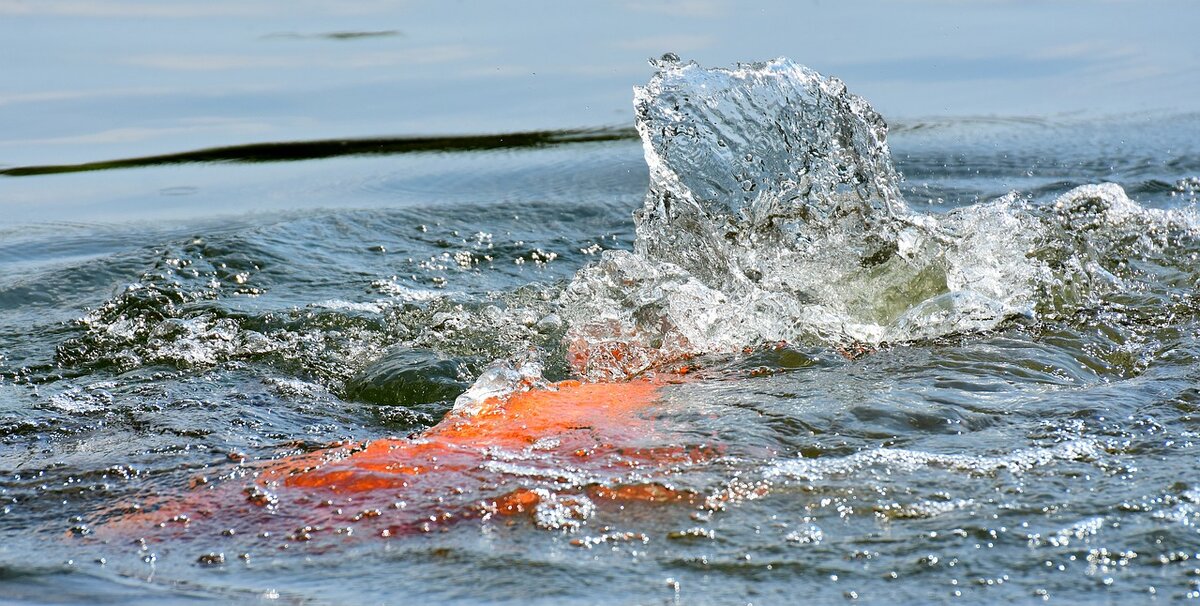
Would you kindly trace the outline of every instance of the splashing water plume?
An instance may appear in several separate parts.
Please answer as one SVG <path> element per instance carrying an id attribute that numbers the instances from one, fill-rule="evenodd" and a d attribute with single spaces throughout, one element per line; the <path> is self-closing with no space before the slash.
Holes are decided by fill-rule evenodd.
<path id="1" fill-rule="evenodd" d="M 1065 318 L 1139 286 L 1121 259 L 1140 256 L 1175 263 L 1165 252 L 1196 231 L 1193 212 L 1144 209 L 1114 183 L 1080 186 L 1045 205 L 1015 193 L 940 214 L 919 214 L 906 205 L 887 142 L 887 125 L 865 100 L 848 92 L 844 84 L 786 59 L 710 69 L 669 56 L 654 63 L 658 71 L 646 86 L 635 88 L 634 106 L 651 184 L 635 217 L 634 250 L 608 250 L 568 281 L 464 302 L 439 293 L 382 290 L 390 296 L 342 312 L 325 304 L 268 314 L 229 313 L 207 302 L 233 295 L 257 296 L 270 286 L 270 273 L 199 239 L 168 255 L 162 265 L 80 320 L 86 332 L 60 345 L 57 360 L 70 366 L 112 366 L 126 371 L 157 364 L 206 368 L 231 361 L 275 357 L 298 361 L 336 390 L 381 348 L 429 350 L 463 362 L 462 383 L 474 381 L 460 406 L 538 384 L 544 367 L 552 379 L 621 380 L 699 354 L 721 355 L 778 343 L 866 352 L 886 343 L 909 343 L 992 330 L 1015 318 Z M 329 339 L 329 324 L 340 324 L 343 338 Z M 361 392 L 352 379 L 345 393 Z"/>
<path id="2" fill-rule="evenodd" d="M 1011 317 L 1034 315 L 1047 290 L 1064 279 L 1063 268 L 1094 274 L 1097 264 L 1080 261 L 1076 250 L 1067 251 L 1070 262 L 1050 262 L 1046 253 L 1072 234 L 1131 221 L 1177 230 L 1190 228 L 1181 217 L 1143 210 L 1115 184 L 1082 187 L 1064 195 L 1047 213 L 1014 195 L 937 216 L 914 213 L 904 202 L 886 140 L 887 125 L 865 100 L 848 92 L 843 83 L 785 59 L 712 70 L 668 56 L 654 63 L 659 71 L 647 86 L 635 88 L 636 117 L 652 182 L 642 208 L 636 214 L 637 240 L 633 251 L 607 251 L 600 262 L 581 270 L 562 296 L 571 361 L 584 377 L 615 380 L 695 353 L 734 352 L 748 346 L 781 341 L 840 347 L 914 341 L 992 329 Z"/>

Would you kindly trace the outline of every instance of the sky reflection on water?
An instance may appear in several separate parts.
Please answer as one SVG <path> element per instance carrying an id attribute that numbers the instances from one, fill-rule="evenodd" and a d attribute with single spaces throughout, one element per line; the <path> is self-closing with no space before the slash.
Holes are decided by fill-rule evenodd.
<path id="1" fill-rule="evenodd" d="M 1103 115 L 1153 110 L 1184 113 L 1200 108 L 1200 48 L 1194 36 L 1200 5 L 1181 0 L 1154 3 L 1074 1 L 1039 3 L 1014 0 L 961 3 L 932 0 L 885 2 L 773 1 L 747 6 L 720 0 L 600 3 L 358 2 L 348 3 L 125 0 L 114 2 L 0 0 L 0 50 L 8 59 L 0 95 L 0 166 L 79 162 L 261 141 L 389 135 L 497 132 L 632 124 L 630 87 L 649 78 L 648 58 L 669 50 L 712 66 L 784 55 L 841 78 L 891 120 L 962 115 L 1049 116 L 1082 112 Z"/>

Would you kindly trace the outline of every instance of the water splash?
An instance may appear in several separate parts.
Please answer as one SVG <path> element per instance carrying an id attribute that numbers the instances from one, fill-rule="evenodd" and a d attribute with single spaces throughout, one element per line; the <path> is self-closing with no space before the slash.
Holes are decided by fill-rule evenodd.
<path id="1" fill-rule="evenodd" d="M 546 383 L 542 377 L 545 368 L 533 352 L 527 355 L 509 360 L 497 360 L 487 367 L 467 390 L 456 398 L 453 412 L 462 415 L 470 415 L 477 414 L 488 400 L 505 398 L 511 394 L 537 387 L 546 387 Z"/>
<path id="2" fill-rule="evenodd" d="M 784 58 L 715 70 L 665 57 L 648 86 L 635 89 L 634 104 L 652 183 L 636 218 L 637 240 L 633 251 L 606 251 L 600 262 L 582 269 L 561 296 L 573 367 L 590 379 L 619 379 L 695 353 L 734 352 L 748 346 L 781 341 L 841 347 L 915 341 L 989 330 L 1014 317 L 1030 317 L 1053 306 L 1085 307 L 1104 292 L 1105 263 L 1121 254 L 1142 254 L 1166 241 L 1130 241 L 1129 228 L 1160 234 L 1194 232 L 1195 222 L 1140 207 L 1116 184 L 1085 186 L 1067 193 L 1047 209 L 1014 194 L 940 215 L 915 214 L 904 202 L 886 140 L 887 125 L 865 100 L 848 92 L 844 84 Z M 1083 288 L 1083 296 L 1062 297 L 1065 283 L 1076 287 L 1081 279 L 1097 285 Z"/>
<path id="3" fill-rule="evenodd" d="M 501 385 L 484 364 L 493 358 L 518 369 L 528 351 L 537 350 L 550 378 L 621 379 L 700 353 L 723 354 L 774 343 L 868 351 L 880 344 L 914 342 L 991 330 L 1014 318 L 1071 319 L 1117 296 L 1158 297 L 1177 308 L 1156 278 L 1140 279 L 1148 262 L 1191 276 L 1184 253 L 1195 252 L 1196 219 L 1186 212 L 1143 209 L 1116 184 L 1085 185 L 1047 203 L 1014 193 L 942 214 L 919 214 L 905 204 L 887 143 L 887 125 L 865 100 L 848 92 L 843 83 L 785 59 L 712 70 L 668 58 L 655 63 L 659 71 L 633 99 L 651 182 L 635 220 L 637 237 L 632 251 L 608 250 L 564 286 L 531 286 L 495 296 L 416 290 L 381 279 L 370 286 L 385 297 L 353 302 L 334 298 L 301 308 L 265 309 L 249 302 L 269 292 L 286 262 L 264 250 L 249 256 L 198 240 L 166 252 L 158 266 L 79 321 L 84 333 L 61 345 L 56 360 L 67 366 L 111 366 L 123 371 L 154 364 L 190 368 L 259 360 L 299 368 L 334 392 L 359 393 L 342 387 L 387 349 L 420 348 L 463 362 L 463 384 L 484 372 L 479 394 Z M 513 387 L 534 380 L 526 377 L 500 382 Z"/>

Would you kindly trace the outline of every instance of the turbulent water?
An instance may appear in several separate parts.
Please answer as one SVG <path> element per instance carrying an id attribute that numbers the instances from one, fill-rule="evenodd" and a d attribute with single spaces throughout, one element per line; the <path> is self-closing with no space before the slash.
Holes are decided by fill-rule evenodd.
<path id="1" fill-rule="evenodd" d="M 412 157 L 344 161 L 348 178 L 328 197 L 388 198 L 378 207 L 147 224 L 35 224 L 0 229 L 0 588 L 17 601 L 175 601 L 272 599 L 353 602 L 405 599 L 481 603 L 790 603 L 797 594 L 838 601 L 1138 600 L 1200 596 L 1200 477 L 1197 473 L 1197 281 L 1198 117 L 1163 116 L 1150 123 L 925 122 L 899 125 L 890 150 L 886 121 L 841 82 L 784 59 L 714 70 L 666 56 L 633 100 L 650 184 L 623 134 L 541 141 L 529 149 L 422 152 Z M 244 483 L 257 462 L 309 451 L 335 441 L 411 434 L 433 425 L 456 405 L 463 415 L 488 396 L 562 377 L 617 381 L 683 366 L 695 379 L 665 388 L 655 418 L 676 428 L 686 447 L 717 448 L 721 456 L 675 471 L 670 483 L 703 496 L 700 506 L 655 504 L 590 512 L 581 524 L 470 521 L 424 536 L 277 543 L 239 534 L 166 541 L 97 541 L 93 531 L 116 517 L 183 493 L 195 483 Z M 572 471 L 531 474 L 513 466 L 505 485 L 543 490 L 572 485 Z"/>
<path id="2" fill-rule="evenodd" d="M 1119 184 L 1081 185 L 1054 200 L 1049 207 L 1035 207 L 1016 193 L 937 216 L 912 212 L 904 203 L 881 117 L 838 81 L 783 59 L 724 71 L 666 61 L 650 85 L 635 92 L 638 121 L 652 180 L 638 223 L 634 252 L 608 252 L 601 263 L 583 270 L 567 290 L 571 342 L 590 375 L 609 376 L 641 371 L 678 355 L 730 351 L 771 342 L 848 346 L 911 342 L 992 329 L 1017 316 L 1036 318 L 1085 310 L 1131 287 L 1107 269 L 1132 255 L 1145 256 L 1190 243 L 1196 227 L 1193 214 L 1146 210 L 1129 199 Z M 634 352 L 617 362 L 603 356 L 615 345 Z"/>

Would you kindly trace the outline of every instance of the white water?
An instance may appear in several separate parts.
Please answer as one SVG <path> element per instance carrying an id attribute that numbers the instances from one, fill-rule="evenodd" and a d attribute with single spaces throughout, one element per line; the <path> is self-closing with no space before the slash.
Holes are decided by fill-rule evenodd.
<path id="1" fill-rule="evenodd" d="M 600 261 L 581 270 L 561 296 L 567 343 L 576 370 L 593 379 L 621 378 L 691 354 L 735 351 L 770 342 L 817 343 L 838 347 L 914 341 L 989 330 L 1014 317 L 1032 317 L 1068 283 L 1105 281 L 1104 262 L 1130 245 L 1123 234 L 1130 229 L 1166 232 L 1194 229 L 1195 221 L 1180 214 L 1143 209 L 1114 183 L 1078 187 L 1044 208 L 1015 194 L 941 215 L 915 214 L 904 202 L 886 140 L 887 125 L 865 100 L 846 91 L 845 84 L 785 59 L 713 69 L 665 57 L 648 86 L 635 88 L 634 103 L 652 184 L 637 215 L 635 251 L 606 251 Z M 1089 286 L 1079 306 L 1103 294 L 1104 288 Z"/>

